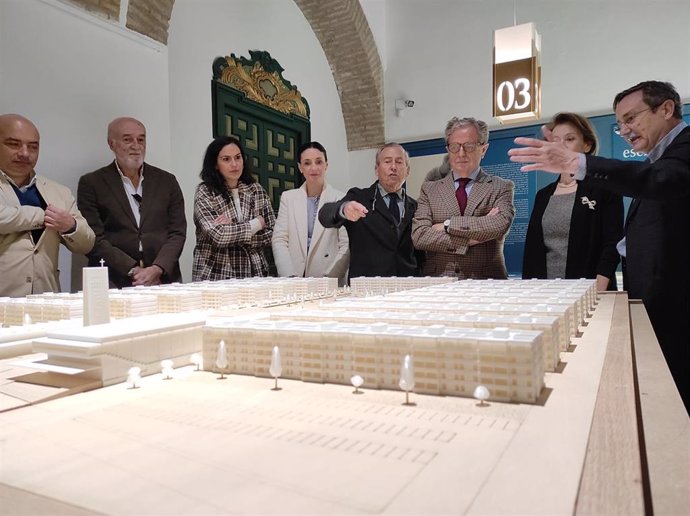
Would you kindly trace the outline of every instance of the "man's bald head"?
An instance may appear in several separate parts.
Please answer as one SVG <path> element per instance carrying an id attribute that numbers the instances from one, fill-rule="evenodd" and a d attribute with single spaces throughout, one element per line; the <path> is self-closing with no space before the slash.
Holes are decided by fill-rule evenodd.
<path id="1" fill-rule="evenodd" d="M 37 127 L 28 119 L 18 114 L 2 114 L 0 118 L 0 169 L 8 175 L 19 187 L 27 183 L 37 162 L 39 153 L 39 133 Z"/>
<path id="2" fill-rule="evenodd" d="M 121 117 L 113 120 L 108 126 L 108 144 L 115 155 L 116 160 L 123 172 L 127 175 L 131 175 L 138 172 L 144 162 L 146 149 L 146 130 L 144 125 L 139 121 L 130 117 Z"/>
<path id="3" fill-rule="evenodd" d="M 118 138 L 122 133 L 124 131 L 128 130 L 129 128 L 138 126 L 145 134 L 145 127 L 143 123 L 136 119 L 131 117 L 120 117 L 113 120 L 108 124 L 107 133 L 107 137 L 108 141 L 114 138 Z"/>

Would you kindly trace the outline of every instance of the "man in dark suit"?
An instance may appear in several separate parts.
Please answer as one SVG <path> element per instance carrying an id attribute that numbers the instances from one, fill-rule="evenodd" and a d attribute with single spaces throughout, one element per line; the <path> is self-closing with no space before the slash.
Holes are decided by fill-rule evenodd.
<path id="1" fill-rule="evenodd" d="M 109 165 L 81 177 L 78 186 L 78 207 L 96 234 L 96 243 L 89 255 L 89 265 L 97 266 L 102 258 L 109 269 L 110 286 L 121 288 L 126 286 L 151 285 L 181 281 L 179 261 L 186 237 L 186 222 L 182 192 L 174 175 L 144 162 L 146 149 L 146 129 L 142 123 L 132 118 L 124 117 L 113 120 L 108 127 L 108 143 L 116 159 Z"/>
<path id="2" fill-rule="evenodd" d="M 507 279 L 507 273 L 503 252 L 504 239 L 511 226 L 515 212 L 513 204 L 514 184 L 510 181 L 485 173 L 479 165 L 488 148 L 488 124 L 480 120 L 454 117 L 446 124 L 445 135 L 451 172 L 439 180 L 425 181 L 422 186 L 417 210 L 412 224 L 412 239 L 416 248 L 428 252 L 423 274 L 434 276 L 455 276 L 462 279 Z"/>
<path id="3" fill-rule="evenodd" d="M 340 227 L 345 225 L 349 238 L 350 258 L 349 277 L 370 276 L 416 276 L 419 272 L 417 257 L 411 241 L 411 222 L 417 206 L 416 201 L 407 195 L 403 186 L 409 174 L 409 155 L 398 143 L 388 143 L 377 152 L 375 170 L 378 180 L 368 188 L 351 188 L 340 201 L 325 204 L 319 211 L 319 220 L 324 227 Z"/>
<path id="4" fill-rule="evenodd" d="M 510 150 L 511 160 L 530 164 L 522 167 L 523 171 L 538 170 L 571 173 L 575 179 L 590 178 L 594 186 L 633 198 L 625 224 L 625 237 L 617 246 L 624 259 L 624 286 L 631 298 L 642 299 L 667 362 L 686 407 L 690 413 L 690 129 L 682 119 L 682 105 L 678 94 L 671 84 L 657 81 L 645 81 L 620 93 L 614 99 L 614 110 L 619 124 L 615 131 L 628 142 L 636 152 L 647 153 L 645 162 L 628 162 L 583 155 L 569 151 L 559 143 L 551 142 L 549 132 L 545 131 L 546 141 L 517 137 L 516 143 L 528 147 Z"/>

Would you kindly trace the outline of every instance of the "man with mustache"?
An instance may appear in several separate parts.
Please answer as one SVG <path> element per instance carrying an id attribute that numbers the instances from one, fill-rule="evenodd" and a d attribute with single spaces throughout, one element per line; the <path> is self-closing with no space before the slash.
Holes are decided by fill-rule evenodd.
<path id="1" fill-rule="evenodd" d="M 110 286 L 120 288 L 127 286 L 152 285 L 182 281 L 179 260 L 186 238 L 186 224 L 183 195 L 174 175 L 145 163 L 146 143 L 146 130 L 141 121 L 128 117 L 114 119 L 108 126 L 107 141 L 116 158 L 111 164 L 81 177 L 78 186 L 78 206 L 96 233 L 96 243 L 89 256 L 89 265 L 97 265 L 102 258 L 109 270 Z"/>
<path id="2" fill-rule="evenodd" d="M 645 81 L 617 94 L 612 105 L 619 124 L 613 130 L 630 144 L 634 151 L 648 154 L 644 162 L 629 162 L 579 154 L 568 150 L 560 143 L 552 142 L 549 131 L 543 131 L 547 141 L 519 137 L 514 142 L 527 147 L 509 150 L 512 161 L 528 164 L 522 167 L 523 171 L 542 170 L 556 173 L 569 172 L 577 181 L 589 176 L 594 186 L 633 198 L 625 223 L 625 235 L 617 247 L 623 258 L 624 286 L 631 299 L 642 299 L 663 352 L 686 408 L 690 412 L 690 131 L 682 117 L 682 104 L 678 93 L 669 82 Z"/>
<path id="3" fill-rule="evenodd" d="M 59 245 L 63 244 L 74 253 L 85 254 L 93 247 L 94 233 L 80 213 L 70 190 L 66 187 L 37 174 L 34 169 L 39 155 L 39 134 L 35 125 L 25 117 L 14 114 L 0 115 L 0 278 L 0 296 L 19 297 L 46 292 L 60 292 L 58 264 Z"/>
<path id="4" fill-rule="evenodd" d="M 350 261 L 349 278 L 364 276 L 415 276 L 419 274 L 418 258 L 413 247 L 410 233 L 411 223 L 418 203 L 406 194 L 404 184 L 409 174 L 409 156 L 402 146 L 396 143 L 387 143 L 377 152 L 375 170 L 378 179 L 368 189 L 353 188 L 348 191 L 344 198 L 338 201 L 324 204 L 319 213 L 319 220 L 325 228 L 345 226 L 349 237 Z"/>
<path id="5" fill-rule="evenodd" d="M 487 174 L 480 168 L 480 163 L 488 148 L 488 125 L 481 120 L 454 117 L 447 123 L 445 134 L 451 172 L 438 180 L 426 181 L 422 186 L 418 208 L 412 224 L 412 239 L 416 248 L 426 251 L 427 257 L 423 273 L 432 276 L 455 276 L 462 279 L 507 279 L 507 273 L 503 252 L 504 241 L 513 221 L 515 212 L 513 204 L 514 185 L 511 181 Z"/>

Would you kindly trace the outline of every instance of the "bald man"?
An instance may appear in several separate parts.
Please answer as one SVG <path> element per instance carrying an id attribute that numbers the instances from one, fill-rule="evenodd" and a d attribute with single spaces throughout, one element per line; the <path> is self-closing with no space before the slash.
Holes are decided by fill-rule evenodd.
<path id="1" fill-rule="evenodd" d="M 0 296 L 21 297 L 31 294 L 60 291 L 58 264 L 59 247 L 61 243 L 75 253 L 84 254 L 92 249 L 95 238 L 93 232 L 78 210 L 73 196 L 68 188 L 35 173 L 35 167 L 39 154 L 40 141 L 39 133 L 35 125 L 25 117 L 14 114 L 0 115 Z"/>
<path id="2" fill-rule="evenodd" d="M 102 258 L 109 270 L 110 287 L 121 287 L 178 282 L 182 280 L 179 263 L 186 237 L 186 223 L 183 195 L 174 175 L 145 163 L 146 143 L 146 130 L 141 121 L 128 117 L 114 119 L 108 126 L 107 142 L 115 157 L 114 161 L 106 166 L 81 177 L 78 187 L 78 206 L 96 233 L 96 243 L 89 256 L 89 264 L 96 265 Z"/>

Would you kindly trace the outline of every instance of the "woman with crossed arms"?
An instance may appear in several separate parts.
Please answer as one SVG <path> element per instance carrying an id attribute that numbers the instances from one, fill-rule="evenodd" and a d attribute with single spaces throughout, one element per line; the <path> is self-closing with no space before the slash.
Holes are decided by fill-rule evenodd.
<path id="1" fill-rule="evenodd" d="M 197 188 L 194 200 L 194 220 L 196 228 L 196 246 L 194 250 L 192 277 L 196 281 L 268 276 L 269 266 L 264 252 L 270 245 L 275 218 L 268 195 L 252 175 L 246 161 L 246 156 L 239 140 L 233 137 L 223 136 L 216 139 L 207 147 L 200 176 L 202 181 Z"/>

